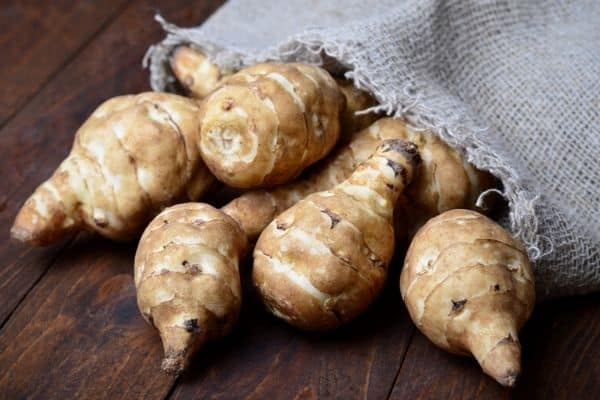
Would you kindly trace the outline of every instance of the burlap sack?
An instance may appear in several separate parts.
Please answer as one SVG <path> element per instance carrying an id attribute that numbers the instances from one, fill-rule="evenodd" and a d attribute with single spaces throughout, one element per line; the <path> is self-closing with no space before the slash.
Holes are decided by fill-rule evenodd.
<path id="1" fill-rule="evenodd" d="M 414 125 L 431 129 L 450 144 L 464 151 L 472 163 L 493 173 L 502 180 L 510 211 L 503 223 L 526 244 L 535 267 L 539 299 L 600 290 L 600 176 L 600 1 L 518 1 L 356 0 L 348 1 L 304 0 L 240 0 L 229 2 L 200 27 L 185 29 L 162 22 L 168 34 L 165 40 L 149 49 L 146 62 L 150 69 L 152 87 L 156 90 L 169 89 L 172 79 L 166 61 L 173 47 L 181 43 L 192 43 L 222 66 L 235 68 L 265 60 L 294 60 L 324 64 L 328 69 L 345 70 L 357 86 L 372 91 L 386 113 L 405 117 Z"/>

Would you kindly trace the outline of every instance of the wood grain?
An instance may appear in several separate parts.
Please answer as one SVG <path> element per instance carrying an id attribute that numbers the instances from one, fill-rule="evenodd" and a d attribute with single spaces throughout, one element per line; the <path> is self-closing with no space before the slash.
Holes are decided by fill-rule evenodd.
<path id="1" fill-rule="evenodd" d="M 523 348 L 523 374 L 520 385 L 515 388 L 514 397 L 521 399 L 598 399 L 600 395 L 600 293 L 590 296 L 557 300 L 543 304 L 535 311 L 532 319 L 526 326 L 522 336 Z"/>
<path id="2" fill-rule="evenodd" d="M 387 288 L 382 298 L 362 317 L 340 330 L 328 333 L 312 334 L 301 332 L 266 314 L 245 279 L 242 317 L 234 333 L 221 342 L 209 345 L 196 358 L 189 371 L 178 384 L 171 398 L 176 399 L 202 398 L 223 399 L 381 399 L 386 398 L 402 362 L 413 328 L 403 307 L 395 284 Z"/>
<path id="3" fill-rule="evenodd" d="M 166 19 L 182 25 L 197 25 L 223 1 L 134 1 L 125 8 L 118 8 L 126 0 L 108 0 L 104 2 L 3 2 L 0 11 L 0 43 L 5 51 L 0 62 L 0 81 L 5 87 L 0 96 L 0 127 L 3 116 L 15 114 L 0 131 L 2 189 L 0 198 L 0 256 L 0 321 L 7 321 L 0 331 L 0 399 L 124 398 L 309 399 L 461 398 L 596 399 L 600 394 L 600 295 L 560 300 L 539 305 L 523 331 L 523 377 L 514 391 L 505 390 L 483 374 L 475 361 L 447 354 L 434 346 L 413 327 L 399 298 L 397 260 L 383 298 L 363 317 L 339 331 L 326 334 L 309 334 L 300 332 L 265 314 L 248 284 L 249 264 L 244 265 L 244 305 L 241 320 L 231 336 L 207 346 L 196 358 L 189 372 L 177 381 L 159 372 L 162 348 L 156 331 L 142 320 L 137 309 L 131 273 L 135 244 L 116 244 L 92 235 L 81 235 L 73 242 L 65 242 L 46 249 L 29 249 L 8 241 L 8 229 L 19 206 L 40 182 L 48 177 L 68 151 L 75 131 L 97 105 L 110 96 L 147 90 L 147 72 L 140 69 L 141 57 L 149 45 L 159 40 L 164 33 L 151 17 L 159 9 Z M 51 40 L 65 47 L 52 55 L 43 40 Z M 19 71 L 3 67 L 17 63 Z M 7 87 L 6 78 L 20 84 Z"/>
<path id="4" fill-rule="evenodd" d="M 437 348 L 424 336 L 420 332 L 416 332 L 411 343 L 400 372 L 394 386 L 390 399 L 434 399 L 438 398 L 461 399 L 496 399 L 509 398 L 509 392 L 483 373 L 476 361 L 465 357 L 455 356 Z"/>
<path id="5" fill-rule="evenodd" d="M 526 325 L 520 337 L 523 350 L 522 361 L 523 373 L 515 389 L 511 390 L 503 388 L 484 374 L 474 359 L 452 355 L 437 348 L 419 332 L 414 337 L 391 395 L 390 399 L 425 399 L 446 397 L 454 399 L 488 399 L 511 398 L 536 399 L 577 399 L 596 398 L 600 392 L 600 311 L 600 295 L 579 298 L 557 300 L 537 306 L 531 319 Z"/>
<path id="6" fill-rule="evenodd" d="M 132 3 L 113 23 L 96 38 L 67 66 L 0 130 L 0 147 L 3 151 L 0 160 L 0 170 L 2 177 L 4 207 L 0 209 L 0 226 L 4 227 L 0 232 L 0 290 L 0 321 L 4 320 L 48 267 L 62 246 L 60 245 L 45 249 L 30 249 L 9 241 L 9 230 L 17 210 L 38 184 L 49 176 L 69 151 L 76 129 L 101 102 L 113 96 L 149 90 L 147 71 L 142 70 L 141 61 L 146 49 L 164 36 L 162 29 L 153 19 L 154 13 L 159 9 L 167 19 L 185 25 L 198 24 L 218 7 L 221 2 L 165 1 L 148 2 L 140 0 Z"/>
<path id="7" fill-rule="evenodd" d="M 69 1 L 49 1 L 21 1 L 3 2 L 0 17 L 0 46 L 2 53 L 0 60 L 0 80 L 2 87 L 0 94 L 0 127 L 12 115 L 58 71 L 108 22 L 116 15 L 129 0 L 107 0 L 100 2 L 88 0 L 75 2 Z"/>
<path id="8" fill-rule="evenodd" d="M 44 399 L 89 398 L 123 399 L 140 398 L 162 399 L 166 396 L 174 380 L 159 371 L 161 355 L 160 340 L 140 316 L 137 308 L 131 268 L 133 251 L 131 246 L 114 244 L 99 238 L 90 236 L 76 240 L 68 249 L 68 256 L 57 262 L 5 326 L 0 337 L 0 392 L 3 398 L 33 398 Z"/>

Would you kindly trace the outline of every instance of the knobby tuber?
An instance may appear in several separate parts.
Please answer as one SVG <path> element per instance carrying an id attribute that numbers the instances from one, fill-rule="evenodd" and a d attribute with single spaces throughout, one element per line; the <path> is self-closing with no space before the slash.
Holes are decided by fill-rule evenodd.
<path id="1" fill-rule="evenodd" d="M 299 328 L 307 330 L 321 330 L 332 329 L 354 318 L 366 309 L 378 295 L 383 287 L 387 272 L 387 268 L 394 252 L 394 236 L 392 224 L 394 206 L 400 194 L 411 181 L 419 160 L 417 149 L 412 143 L 398 139 L 384 141 L 370 158 L 359 166 L 348 179 L 330 190 L 312 194 L 281 214 L 267 226 L 258 239 L 254 252 L 253 281 L 268 309 L 276 316 Z"/>
<path id="2" fill-rule="evenodd" d="M 341 115 L 341 140 L 344 140 L 352 134 L 370 126 L 375 121 L 381 117 L 377 114 L 372 112 L 364 113 L 358 113 L 376 105 L 375 99 L 367 92 L 356 88 L 350 80 L 336 78 L 338 86 L 345 98 L 346 102 L 346 106 Z"/>
<path id="3" fill-rule="evenodd" d="M 229 71 L 224 71 L 214 64 L 204 55 L 191 47 L 185 46 L 180 46 L 175 49 L 170 59 L 171 70 L 183 88 L 193 97 L 198 99 L 202 99 L 212 92 L 217 86 L 222 77 L 228 75 Z"/>
<path id="4" fill-rule="evenodd" d="M 406 139 L 416 144 L 423 159 L 413 182 L 400 197 L 396 219 L 400 222 L 396 228 L 398 236 L 404 239 L 417 230 L 427 219 L 451 208 L 474 208 L 477 197 L 481 192 L 491 186 L 492 180 L 489 174 L 479 171 L 467 162 L 454 150 L 430 133 L 413 130 L 404 120 L 383 117 L 364 130 L 354 133 L 345 144 L 339 147 L 321 163 L 317 164 L 304 178 L 292 183 L 275 188 L 269 191 L 261 190 L 251 191 L 243 194 L 223 207 L 223 211 L 238 221 L 251 240 L 256 238 L 269 223 L 279 214 L 313 192 L 329 189 L 347 178 L 361 162 L 365 161 L 373 152 L 383 139 Z"/>
<path id="5" fill-rule="evenodd" d="M 407 252 L 400 280 L 401 293 L 412 319 L 420 330 L 439 347 L 454 353 L 474 356 L 486 373 L 505 386 L 513 386 L 520 372 L 520 345 L 518 339 L 518 332 L 533 310 L 535 299 L 534 279 L 526 252 L 521 243 L 490 219 L 473 211 L 457 209 L 446 212 L 430 220 L 418 231 Z"/>
<path id="6" fill-rule="evenodd" d="M 231 186 L 241 188 L 268 187 L 287 182 L 299 175 L 302 170 L 328 154 L 339 138 L 341 114 L 345 107 L 345 98 L 335 81 L 325 70 L 315 66 L 299 64 L 264 63 L 246 68 L 222 80 L 218 88 L 203 100 L 203 117 L 199 144 L 202 157 L 209 168 L 218 179 Z"/>
<path id="7" fill-rule="evenodd" d="M 196 143 L 200 128 L 200 115 L 198 103 L 190 99 L 165 93 L 143 93 L 112 98 L 98 107 L 76 133 L 71 152 L 50 178 L 39 186 L 19 211 L 11 231 L 14 238 L 32 245 L 44 245 L 53 243 L 69 233 L 83 229 L 92 230 L 112 239 L 125 240 L 133 238 L 140 233 L 151 218 L 165 206 L 181 201 L 198 199 L 215 181 L 201 159 Z"/>
<path id="8" fill-rule="evenodd" d="M 221 69 L 210 61 L 204 54 L 189 46 L 178 46 L 170 58 L 171 70 L 179 83 L 193 98 L 203 99 L 218 87 L 222 78 L 231 75 L 231 71 Z M 365 110 L 375 105 L 375 101 L 367 92 L 357 89 L 350 80 L 335 78 L 339 88 L 346 99 L 346 106 L 341 115 L 341 133 L 351 134 L 370 125 L 378 116 L 374 113 L 356 114 L 357 112 Z"/>
<path id="9" fill-rule="evenodd" d="M 347 142 L 337 149 L 319 165 L 315 165 L 313 170 L 304 178 L 294 183 L 282 186 L 269 191 L 264 190 L 247 192 L 222 208 L 222 219 L 230 221 L 227 216 L 238 222 L 244 235 L 252 240 L 256 239 L 262 230 L 279 214 L 309 194 L 331 188 L 340 183 L 354 171 L 360 163 L 366 160 L 383 140 L 411 137 L 419 142 L 424 142 L 419 138 L 426 133 L 415 133 L 404 121 L 385 118 L 378 121 L 370 127 L 352 135 Z M 240 255 L 246 246 L 246 240 L 240 240 L 238 229 L 220 231 L 221 240 L 234 246 L 238 246 L 237 251 Z M 184 213 L 186 207 L 190 209 L 190 213 L 194 213 L 195 208 L 199 206 L 195 204 L 178 206 L 178 213 Z M 462 197 L 464 204 L 470 206 L 470 193 L 464 193 Z M 140 241 L 139 249 L 145 247 L 148 236 L 144 235 Z M 191 357 L 193 351 L 189 350 L 187 357 Z M 237 258 L 232 266 L 238 267 Z M 423 169 L 421 163 L 416 170 Z M 157 217 L 154 221 L 159 221 L 161 217 Z M 170 240 L 165 236 L 165 243 Z M 156 327 L 160 325 L 155 321 Z M 176 265 L 178 261 L 172 261 Z M 420 178 L 416 176 L 413 180 Z"/>
<path id="10" fill-rule="evenodd" d="M 155 218 L 144 231 L 136 253 L 134 270 L 138 306 L 145 318 L 158 329 L 163 343 L 165 356 L 161 368 L 168 373 L 178 374 L 183 371 L 199 348 L 207 341 L 222 337 L 231 330 L 239 314 L 241 303 L 241 292 L 238 265 L 246 250 L 248 240 L 235 221 L 210 205 L 199 203 L 184 203 L 166 209 Z"/>

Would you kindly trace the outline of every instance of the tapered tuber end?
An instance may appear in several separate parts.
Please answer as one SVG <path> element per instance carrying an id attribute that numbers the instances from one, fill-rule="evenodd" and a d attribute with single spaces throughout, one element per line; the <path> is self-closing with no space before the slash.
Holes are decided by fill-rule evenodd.
<path id="1" fill-rule="evenodd" d="M 216 86 L 220 77 L 220 71 L 218 67 L 210 62 L 207 57 L 196 50 L 186 46 L 179 46 L 173 53 L 170 60 L 171 69 L 181 85 L 191 93 L 193 97 L 201 99 L 209 94 Z"/>
<path id="2" fill-rule="evenodd" d="M 165 355 L 160 368 L 165 372 L 171 375 L 178 376 L 187 368 L 196 352 L 201 347 L 204 342 L 204 336 L 200 330 L 193 327 L 186 329 L 179 327 L 167 327 L 160 331 Z"/>
<path id="3" fill-rule="evenodd" d="M 521 355 L 521 351 L 519 343 L 517 339 L 513 338 L 509 335 L 509 337 L 503 339 L 494 347 L 480 364 L 485 373 L 492 377 L 503 386 L 510 387 L 514 386 L 520 374 L 521 368 L 520 361 Z"/>
<path id="4" fill-rule="evenodd" d="M 189 357 L 185 357 L 187 353 L 182 354 L 176 353 L 165 355 L 161 365 L 161 370 L 170 375 L 179 376 L 185 369 L 189 363 Z"/>
<path id="5" fill-rule="evenodd" d="M 76 229 L 76 223 L 70 216 L 66 215 L 62 203 L 54 197 L 47 194 L 43 184 L 25 203 L 17 215 L 14 223 L 11 229 L 11 238 L 32 246 L 42 246 L 51 244 L 61 239 L 71 233 Z"/>

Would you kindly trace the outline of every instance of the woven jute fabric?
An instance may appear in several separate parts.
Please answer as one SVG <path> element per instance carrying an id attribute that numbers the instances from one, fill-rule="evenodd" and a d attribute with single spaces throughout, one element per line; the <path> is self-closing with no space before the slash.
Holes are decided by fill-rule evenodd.
<path id="1" fill-rule="evenodd" d="M 149 49 L 145 61 L 151 72 L 151 84 L 154 90 L 171 90 L 173 80 L 167 60 L 174 47 L 183 43 L 193 45 L 223 67 L 236 68 L 266 60 L 297 61 L 317 63 L 336 73 L 343 71 L 357 86 L 373 93 L 381 105 L 376 110 L 407 119 L 412 125 L 430 130 L 461 151 L 478 167 L 490 171 L 504 182 L 502 192 L 509 204 L 509 210 L 502 223 L 524 242 L 534 263 L 539 299 L 600 290 L 600 3 L 596 0 L 559 1 L 369 0 L 332 1 L 320 0 L 235 0 L 229 2 L 200 27 L 181 29 L 158 18 L 168 33 L 165 39 Z"/>

